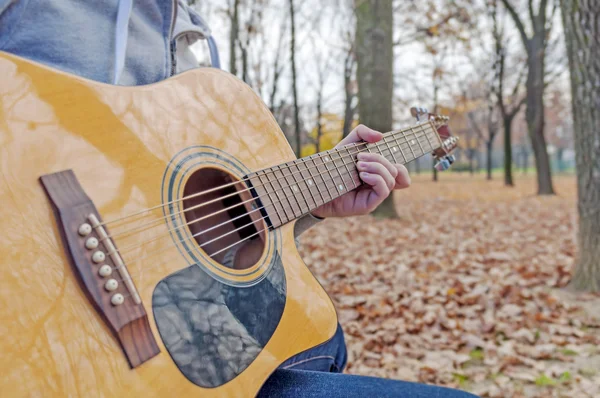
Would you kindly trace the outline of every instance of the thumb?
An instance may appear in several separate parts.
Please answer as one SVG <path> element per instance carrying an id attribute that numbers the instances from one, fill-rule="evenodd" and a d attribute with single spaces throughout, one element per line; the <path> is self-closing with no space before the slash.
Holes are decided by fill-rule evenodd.
<path id="1" fill-rule="evenodd" d="M 383 134 L 366 126 L 361 124 L 356 127 L 351 133 L 336 145 L 336 147 L 341 147 L 355 142 L 364 141 L 371 143 L 378 142 L 383 138 Z"/>

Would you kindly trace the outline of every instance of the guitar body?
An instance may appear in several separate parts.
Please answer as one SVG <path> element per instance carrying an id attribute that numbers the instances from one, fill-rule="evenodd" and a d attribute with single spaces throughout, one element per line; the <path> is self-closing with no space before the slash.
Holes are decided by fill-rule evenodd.
<path id="1" fill-rule="evenodd" d="M 1 370 L 0 396 L 254 396 L 271 373 L 287 358 L 329 340 L 336 331 L 336 314 L 330 299 L 303 263 L 294 245 L 293 222 L 263 234 L 264 248 L 252 268 L 228 269 L 206 255 L 192 238 L 181 212 L 181 199 L 196 171 L 208 166 L 241 178 L 247 173 L 294 159 L 294 154 L 270 112 L 249 87 L 235 77 L 215 69 L 196 69 L 151 86 L 119 87 L 97 83 L 50 69 L 0 52 L 0 258 L 2 325 L 0 329 Z M 60 230 L 68 227 L 57 221 L 57 214 L 39 177 L 70 169 L 104 221 L 114 220 L 163 204 L 175 204 L 106 226 L 110 235 L 139 226 L 139 232 L 113 238 L 137 290 L 147 318 L 150 353 L 139 364 L 127 359 L 115 331 L 108 326 L 103 313 L 115 310 L 108 304 L 104 309 L 94 305 L 74 265 Z M 106 303 L 103 289 L 90 290 Z M 118 289 L 131 301 L 121 282 Z M 99 277 L 95 268 L 90 277 Z M 135 340 L 135 334 L 125 340 Z"/>

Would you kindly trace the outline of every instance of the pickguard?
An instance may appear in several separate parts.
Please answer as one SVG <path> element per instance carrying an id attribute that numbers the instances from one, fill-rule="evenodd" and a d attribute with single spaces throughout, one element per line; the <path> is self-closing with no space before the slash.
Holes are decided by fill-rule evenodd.
<path id="1" fill-rule="evenodd" d="M 191 266 L 168 277 L 158 284 L 153 295 L 153 310 L 158 329 L 164 344 L 179 370 L 192 382 L 203 387 L 217 387 L 233 379 L 247 368 L 258 355 L 272 336 L 281 318 L 285 304 L 286 296 L 285 276 L 280 256 L 276 254 L 267 276 L 257 284 L 247 287 L 235 287 L 224 284 L 209 276 L 199 266 Z"/>

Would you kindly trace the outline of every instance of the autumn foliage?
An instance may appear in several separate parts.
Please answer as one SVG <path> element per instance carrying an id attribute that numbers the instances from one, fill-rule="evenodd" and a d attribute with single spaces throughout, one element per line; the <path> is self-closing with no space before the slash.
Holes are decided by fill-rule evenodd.
<path id="1" fill-rule="evenodd" d="M 350 358 L 348 371 L 352 373 L 453 386 L 491 397 L 599 396 L 600 392 L 600 375 L 597 370 L 600 362 L 598 309 L 600 301 L 596 296 L 579 294 L 574 298 L 562 288 L 568 283 L 576 255 L 575 226 L 576 191 L 574 177 L 556 178 L 558 197 L 536 197 L 534 178 L 517 178 L 517 189 L 505 189 L 501 182 L 444 174 L 438 184 L 418 176 L 410 189 L 399 192 L 396 197 L 400 220 L 381 220 L 370 217 L 328 220 L 302 235 L 301 248 L 305 261 L 335 301 L 340 321 L 345 331 Z"/>

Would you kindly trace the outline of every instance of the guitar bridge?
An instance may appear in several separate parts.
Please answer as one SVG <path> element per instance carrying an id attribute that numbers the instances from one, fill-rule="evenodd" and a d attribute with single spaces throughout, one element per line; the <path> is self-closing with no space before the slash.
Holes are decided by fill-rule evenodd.
<path id="1" fill-rule="evenodd" d="M 134 368 L 158 354 L 160 351 L 152 333 L 146 312 L 142 304 L 141 298 L 126 267 L 113 242 L 110 238 L 93 203 L 83 190 L 72 170 L 41 176 L 40 180 L 52 205 L 68 259 L 86 295 L 117 339 L 121 346 L 130 366 Z"/>

